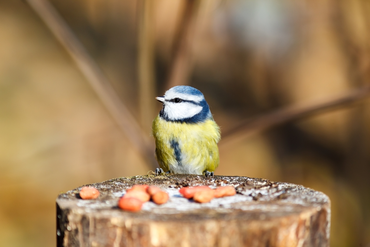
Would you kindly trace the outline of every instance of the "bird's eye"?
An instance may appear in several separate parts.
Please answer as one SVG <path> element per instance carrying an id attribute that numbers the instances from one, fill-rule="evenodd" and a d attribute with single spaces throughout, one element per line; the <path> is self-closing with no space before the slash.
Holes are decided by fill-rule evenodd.
<path id="1" fill-rule="evenodd" d="M 183 101 L 179 98 L 175 98 L 174 100 L 173 98 L 173 102 L 178 103 L 182 102 Z"/>

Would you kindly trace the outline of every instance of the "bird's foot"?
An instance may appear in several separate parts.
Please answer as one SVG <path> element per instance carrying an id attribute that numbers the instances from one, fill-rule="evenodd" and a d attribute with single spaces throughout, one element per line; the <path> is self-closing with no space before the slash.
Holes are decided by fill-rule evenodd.
<path id="1" fill-rule="evenodd" d="M 158 176 L 164 173 L 163 169 L 161 168 L 156 168 L 155 172 L 156 176 Z"/>
<path id="2" fill-rule="evenodd" d="M 214 176 L 214 172 L 205 171 L 205 177 L 213 177 Z"/>

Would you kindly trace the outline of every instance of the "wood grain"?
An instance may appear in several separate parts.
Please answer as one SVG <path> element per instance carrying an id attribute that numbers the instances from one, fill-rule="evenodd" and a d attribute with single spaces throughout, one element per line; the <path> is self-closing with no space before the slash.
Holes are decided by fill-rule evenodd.
<path id="1" fill-rule="evenodd" d="M 193 246 L 329 246 L 330 214 L 330 200 L 325 194 L 297 185 L 288 183 L 274 182 L 268 180 L 245 177 L 216 176 L 212 178 L 206 178 L 202 176 L 191 175 L 153 176 L 149 175 L 126 178 L 118 178 L 99 183 L 88 185 L 97 188 L 100 192 L 100 197 L 95 200 L 82 200 L 77 197 L 80 187 L 59 195 L 57 201 L 57 238 L 58 246 Z M 134 184 L 143 184 L 156 185 L 170 194 L 170 200 L 166 204 L 157 205 L 152 202 L 145 203 L 141 211 L 136 213 L 122 211 L 117 206 L 118 199 Z M 185 186 L 196 186 L 205 185 L 212 187 L 231 185 L 236 188 L 237 195 L 228 197 L 214 199 L 209 203 L 200 204 L 180 196 L 178 189 Z"/>

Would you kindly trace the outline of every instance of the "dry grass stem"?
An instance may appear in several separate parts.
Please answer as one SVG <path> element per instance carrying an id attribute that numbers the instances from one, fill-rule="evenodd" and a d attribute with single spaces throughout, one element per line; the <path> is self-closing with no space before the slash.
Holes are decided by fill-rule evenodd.
<path id="1" fill-rule="evenodd" d="M 179 85 L 186 85 L 187 83 L 191 68 L 191 52 L 192 36 L 193 30 L 195 26 L 195 18 L 199 8 L 200 0 L 188 0 L 184 2 L 184 5 L 181 18 L 176 30 L 172 52 L 172 61 L 171 61 L 167 80 L 165 88 L 168 89 L 174 86 Z"/>
<path id="2" fill-rule="evenodd" d="M 63 19 L 49 2 L 45 0 L 25 0 L 40 17 L 71 56 L 76 63 L 78 67 L 97 94 L 110 113 L 136 149 L 137 149 L 142 156 L 146 158 L 151 167 L 156 167 L 156 163 L 154 160 L 153 153 L 154 147 L 150 144 L 149 140 L 143 132 L 133 116 L 119 98 L 106 77 L 94 60 L 89 55 L 81 43 L 75 36 L 69 27 Z"/>
<path id="3" fill-rule="evenodd" d="M 153 2 L 150 0 L 139 0 L 138 13 L 139 32 L 138 35 L 138 74 L 139 88 L 140 110 L 140 117 L 142 128 L 150 130 L 152 121 L 155 116 L 155 104 L 153 104 L 155 96 L 155 92 L 154 51 L 154 42 L 152 34 L 153 26 Z"/>

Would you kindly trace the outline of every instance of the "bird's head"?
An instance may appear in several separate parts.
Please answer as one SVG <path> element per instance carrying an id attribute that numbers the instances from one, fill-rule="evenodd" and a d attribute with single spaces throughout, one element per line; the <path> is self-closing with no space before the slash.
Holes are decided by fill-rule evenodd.
<path id="1" fill-rule="evenodd" d="M 202 122 L 212 117 L 209 107 L 203 95 L 199 90 L 189 86 L 176 86 L 166 91 L 165 96 L 155 98 L 160 102 L 163 103 L 163 107 L 160 113 L 160 117 L 168 121 L 178 122 L 193 123 L 197 123 Z"/>

